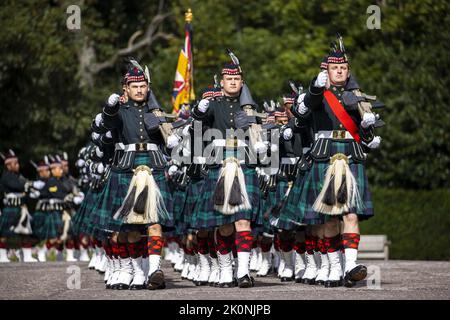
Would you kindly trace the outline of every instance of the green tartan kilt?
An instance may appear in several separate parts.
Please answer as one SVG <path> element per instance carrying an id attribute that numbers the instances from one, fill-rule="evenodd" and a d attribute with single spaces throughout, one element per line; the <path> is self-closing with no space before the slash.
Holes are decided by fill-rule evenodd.
<path id="1" fill-rule="evenodd" d="M 180 228 L 180 234 L 184 234 L 197 228 L 194 222 L 195 212 L 196 208 L 203 191 L 204 191 L 205 179 L 193 179 L 188 186 L 186 194 L 186 202 L 182 214 L 181 224 L 179 230 Z"/>
<path id="2" fill-rule="evenodd" d="M 190 183 L 184 189 L 176 188 L 173 192 L 173 204 L 174 228 L 170 228 L 170 229 L 165 231 L 164 234 L 166 237 L 170 237 L 182 235 L 184 231 L 183 213 L 187 199 L 187 191 L 189 187 Z"/>
<path id="3" fill-rule="evenodd" d="M 294 220 L 295 222 L 309 225 L 312 224 L 322 224 L 332 216 L 323 214 L 314 211 L 312 207 L 322 189 L 325 178 L 326 172 L 330 164 L 329 161 L 320 162 L 314 161 L 312 167 L 306 174 L 303 179 L 298 178 L 293 189 L 290 194 L 286 208 L 283 212 L 282 220 L 280 216 L 279 228 L 292 229 L 292 223 L 288 225 L 285 221 L 290 221 Z M 343 214 L 356 213 L 360 221 L 368 219 L 374 215 L 372 200 L 365 168 L 363 163 L 358 163 L 349 158 L 349 166 L 352 173 L 356 180 L 363 205 L 361 208 L 350 208 L 349 212 Z M 331 155 L 338 153 L 349 155 L 349 143 L 333 141 L 331 145 Z"/>
<path id="4" fill-rule="evenodd" d="M 93 198 L 91 189 L 86 194 L 85 198 L 71 220 L 72 226 L 72 230 L 73 234 L 78 236 L 84 234 L 82 228 L 83 230 L 83 224 L 85 220 L 86 220 L 89 213 L 88 208 L 93 205 L 92 204 L 92 198 Z"/>
<path id="5" fill-rule="evenodd" d="M 245 178 L 245 183 L 251 206 L 251 209 L 243 210 L 231 215 L 225 215 L 214 209 L 213 195 L 218 179 L 220 171 L 220 168 L 210 168 L 209 170 L 203 186 L 203 191 L 199 196 L 197 204 L 194 209 L 191 221 L 191 227 L 195 229 L 208 229 L 214 227 L 232 223 L 241 219 L 250 220 L 253 225 L 262 225 L 262 215 L 260 211 L 260 205 L 261 191 L 260 191 L 258 178 L 255 169 L 243 165 L 242 168 Z"/>
<path id="6" fill-rule="evenodd" d="M 42 240 L 58 238 L 62 235 L 64 224 L 62 217 L 63 211 L 37 211 L 33 214 L 32 225 L 33 235 L 39 239 Z"/>
<path id="7" fill-rule="evenodd" d="M 125 198 L 128 191 L 129 185 L 133 176 L 133 172 L 127 172 L 117 171 L 112 169 L 104 188 L 100 194 L 97 203 L 93 208 L 91 222 L 96 227 L 93 232 L 93 236 L 99 239 L 103 239 L 112 232 L 125 232 L 135 230 L 143 230 L 147 225 L 129 225 L 122 223 L 122 220 L 117 220 L 113 218 L 114 215 L 121 206 Z M 159 216 L 159 224 L 165 227 L 173 227 L 173 201 L 165 175 L 164 170 L 153 170 L 152 174 L 155 181 L 158 186 L 168 213 L 167 217 Z M 149 161 L 149 156 L 145 153 L 136 153 L 134 164 L 134 168 L 140 165 L 147 165 Z"/>
<path id="8" fill-rule="evenodd" d="M 11 229 L 12 228 L 16 227 L 20 220 L 21 214 L 21 207 L 19 206 L 6 206 L 1 210 L 0 221 L 0 236 L 3 237 L 10 237 L 16 235 Z"/>

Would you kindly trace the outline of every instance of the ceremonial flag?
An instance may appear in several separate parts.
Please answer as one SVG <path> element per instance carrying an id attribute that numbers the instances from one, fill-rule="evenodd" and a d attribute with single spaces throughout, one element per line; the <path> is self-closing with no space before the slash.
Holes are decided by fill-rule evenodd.
<path id="1" fill-rule="evenodd" d="M 193 15 L 190 8 L 185 15 L 185 41 L 184 46 L 180 52 L 176 71 L 172 95 L 173 113 L 178 113 L 181 105 L 195 99 L 195 96 L 193 86 L 193 66 L 192 43 L 192 37 L 193 33 L 191 23 Z"/>

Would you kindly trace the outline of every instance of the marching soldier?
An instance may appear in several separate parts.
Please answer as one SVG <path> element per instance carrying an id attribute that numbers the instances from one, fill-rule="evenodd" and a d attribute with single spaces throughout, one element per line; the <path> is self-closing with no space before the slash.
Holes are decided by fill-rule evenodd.
<path id="1" fill-rule="evenodd" d="M 343 276 L 347 287 L 351 287 L 358 281 L 363 280 L 367 274 L 367 268 L 356 263 L 358 245 L 360 237 L 358 223 L 373 216 L 373 207 L 364 164 L 367 152 L 378 147 L 381 139 L 374 135 L 374 129 L 378 119 L 370 109 L 376 98 L 361 93 L 359 86 L 349 71 L 349 65 L 341 36 L 338 43 L 334 43 L 326 62 L 326 70 L 321 71 L 317 77 L 313 79 L 305 96 L 297 100 L 293 112 L 300 121 L 310 118 L 315 140 L 310 154 L 313 160 L 311 169 L 305 177 L 299 203 L 299 208 L 305 218 L 325 222 L 323 242 L 329 261 L 329 274 L 325 286 L 332 287 L 341 285 Z M 340 261 L 341 236 L 345 254 L 345 267 L 343 275 Z M 339 219 L 343 220 L 343 229 L 341 235 Z"/>

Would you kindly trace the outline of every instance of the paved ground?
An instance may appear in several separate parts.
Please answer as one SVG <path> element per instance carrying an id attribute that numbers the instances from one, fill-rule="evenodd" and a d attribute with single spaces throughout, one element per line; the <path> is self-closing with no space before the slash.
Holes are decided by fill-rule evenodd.
<path id="1" fill-rule="evenodd" d="M 230 299 L 246 300 L 248 299 L 275 300 L 316 299 L 363 299 L 367 300 L 382 299 L 433 299 L 450 300 L 450 262 L 402 261 L 365 261 L 370 270 L 375 270 L 372 276 L 380 275 L 381 282 L 377 290 L 376 281 L 369 281 L 358 284 L 356 288 L 327 288 L 291 283 L 282 283 L 274 277 L 256 278 L 256 287 L 249 289 L 241 289 L 237 288 L 225 289 L 209 287 L 196 287 L 191 282 L 180 279 L 180 274 L 173 272 L 169 264 L 165 262 L 162 266 L 166 276 L 167 289 L 156 291 L 126 291 L 104 290 L 103 276 L 96 272 L 88 269 L 86 263 L 49 262 L 45 263 L 18 263 L 0 264 L 0 299 L 81 299 L 85 300 L 102 299 L 162 299 L 213 300 Z M 67 283 L 73 284 L 68 277 L 73 276 L 73 270 L 79 270 L 81 275 L 81 289 L 68 289 Z"/>

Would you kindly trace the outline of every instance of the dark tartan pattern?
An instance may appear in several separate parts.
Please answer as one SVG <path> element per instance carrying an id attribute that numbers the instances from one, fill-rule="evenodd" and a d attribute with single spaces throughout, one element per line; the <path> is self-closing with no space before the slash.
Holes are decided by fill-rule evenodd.
<path id="1" fill-rule="evenodd" d="M 122 204 L 127 193 L 131 180 L 133 176 L 133 172 L 121 172 L 112 170 L 103 190 L 100 194 L 97 204 L 93 208 L 93 214 L 91 218 L 91 223 L 96 226 L 92 236 L 102 239 L 111 232 L 116 231 L 125 231 L 136 228 L 140 229 L 144 226 L 128 226 L 122 223 L 122 221 L 113 219 L 113 216 Z M 154 179 L 159 188 L 165 204 L 168 213 L 168 217 L 160 217 L 159 223 L 166 227 L 173 227 L 173 202 L 164 171 L 155 169 L 152 173 Z M 150 159 L 147 153 L 137 153 L 134 162 L 134 168 L 140 165 L 147 165 Z"/>
<path id="2" fill-rule="evenodd" d="M 36 211 L 33 215 L 32 225 L 33 235 L 41 240 L 58 238 L 62 235 L 64 223 L 62 220 L 63 211 Z"/>
<path id="3" fill-rule="evenodd" d="M 16 227 L 19 221 L 20 221 L 21 213 L 21 209 L 19 206 L 15 207 L 11 206 L 5 206 L 5 207 L 1 209 L 0 222 L 0 236 L 5 237 L 9 237 L 17 234 L 10 230 L 11 227 Z"/>
<path id="4" fill-rule="evenodd" d="M 184 234 L 185 226 L 183 220 L 183 213 L 187 199 L 187 191 L 188 185 L 185 189 L 181 189 L 175 188 L 172 193 L 173 197 L 173 206 L 174 228 L 164 232 L 165 237 L 171 237 Z"/>
<path id="5" fill-rule="evenodd" d="M 195 215 L 196 206 L 202 194 L 205 183 L 205 179 L 192 179 L 189 184 L 187 189 L 186 196 L 186 202 L 182 214 L 181 227 L 176 229 L 180 229 L 181 235 L 189 230 L 187 229 L 195 229 L 195 225 L 193 219 Z"/>
<path id="6" fill-rule="evenodd" d="M 260 203 L 261 192 L 259 188 L 259 181 L 255 170 L 242 165 L 243 172 L 245 177 L 245 182 L 249 198 L 252 208 L 248 210 L 243 210 L 231 215 L 225 215 L 214 209 L 213 196 L 214 192 L 220 172 L 220 168 L 210 168 L 208 175 L 204 182 L 203 191 L 200 195 L 192 217 L 191 227 L 199 229 L 202 228 L 209 228 L 226 224 L 229 224 L 241 219 L 250 220 L 253 224 L 262 225 L 262 215 L 259 209 Z"/>
<path id="7" fill-rule="evenodd" d="M 298 177 L 288 199 L 288 203 L 279 220 L 278 227 L 284 229 L 293 229 L 295 225 L 292 220 L 298 223 L 308 224 L 322 224 L 331 216 L 315 212 L 312 208 L 315 201 L 322 189 L 325 178 L 327 168 L 329 167 L 329 161 L 320 162 L 314 161 L 311 168 L 304 177 Z M 357 182 L 358 188 L 363 204 L 363 208 L 351 208 L 348 213 L 357 213 L 359 220 L 366 220 L 374 215 L 372 202 L 367 177 L 365 171 L 364 164 L 354 162 L 351 157 L 349 160 L 349 167 Z M 338 153 L 343 153 L 350 156 L 349 143 L 333 141 L 331 145 L 331 155 Z"/>
<path id="8" fill-rule="evenodd" d="M 93 197 L 93 193 L 92 190 L 88 190 L 90 191 L 87 191 L 86 195 L 83 201 L 78 209 L 76 213 L 72 218 L 71 223 L 72 221 L 72 230 L 74 234 L 75 235 L 79 235 L 83 234 L 83 224 L 88 217 L 92 204 Z"/>

